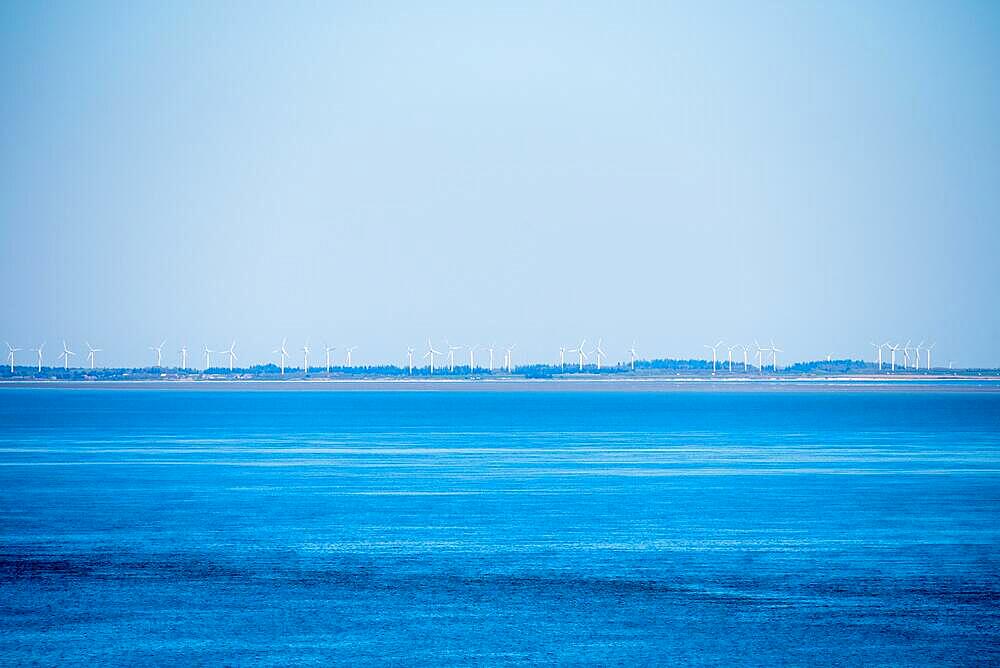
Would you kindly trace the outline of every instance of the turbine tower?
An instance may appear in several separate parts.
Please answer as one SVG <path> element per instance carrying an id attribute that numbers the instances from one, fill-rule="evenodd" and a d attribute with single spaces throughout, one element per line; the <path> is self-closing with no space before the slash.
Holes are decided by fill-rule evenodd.
<path id="1" fill-rule="evenodd" d="M 187 356 L 188 350 L 186 346 L 182 346 L 182 347 L 179 351 L 181 355 L 181 368 L 182 370 L 187 368 Z"/>
<path id="2" fill-rule="evenodd" d="M 222 354 L 229 356 L 229 371 L 233 372 L 234 362 L 238 358 L 234 350 L 237 341 L 233 340 L 228 350 L 222 351 Z"/>
<path id="3" fill-rule="evenodd" d="M 597 370 L 600 371 L 601 365 L 602 357 L 606 359 L 607 356 L 601 347 L 602 339 L 599 340 L 593 352 L 595 353 L 596 363 Z"/>
<path id="4" fill-rule="evenodd" d="M 904 370 L 909 367 L 910 357 L 909 353 L 912 349 L 910 345 L 911 341 L 912 340 L 908 339 L 903 347 L 904 360 L 902 365 Z"/>
<path id="5" fill-rule="evenodd" d="M 42 368 L 43 354 L 43 350 L 46 343 L 43 342 L 36 348 L 30 350 L 37 353 L 37 369 L 40 374 Z"/>
<path id="6" fill-rule="evenodd" d="M 70 355 L 75 357 L 76 353 L 69 350 L 65 341 L 63 339 L 63 351 L 58 358 L 62 358 L 64 361 L 64 370 L 68 370 L 68 363 Z"/>
<path id="7" fill-rule="evenodd" d="M 165 344 L 165 340 L 163 340 L 159 346 L 153 347 L 154 346 L 148 347 L 150 351 L 154 352 L 156 358 L 156 362 L 154 367 L 161 367 L 162 357 L 162 349 Z"/>
<path id="8" fill-rule="evenodd" d="M 879 372 L 882 371 L 883 364 L 882 357 L 882 353 L 883 347 L 887 345 L 886 343 L 881 344 L 877 344 L 874 342 L 870 342 L 871 346 L 876 349 L 877 356 L 876 359 Z"/>
<path id="9" fill-rule="evenodd" d="M 915 352 L 913 370 L 919 370 L 920 351 L 921 351 L 925 342 L 923 339 L 920 343 L 915 346 L 914 350 Z"/>
<path id="10" fill-rule="evenodd" d="M 741 346 L 739 344 L 735 344 L 728 347 L 728 371 L 732 374 L 733 356 L 733 350 Z"/>
<path id="11" fill-rule="evenodd" d="M 95 360 L 97 352 L 102 352 L 102 349 L 96 349 L 90 346 L 89 342 L 86 342 L 86 345 L 89 351 L 87 357 L 90 363 L 90 369 L 93 370 L 95 369 Z"/>
<path id="12" fill-rule="evenodd" d="M 760 346 L 758 341 L 755 338 L 754 343 L 756 350 L 756 352 L 758 371 L 761 375 L 763 372 L 763 366 L 764 354 L 765 350 Z"/>
<path id="13" fill-rule="evenodd" d="M 512 373 L 513 367 L 512 358 L 512 354 L 517 344 L 512 344 L 506 348 L 505 358 L 506 360 L 506 368 L 508 374 Z"/>
<path id="14" fill-rule="evenodd" d="M 926 356 L 926 362 L 925 367 L 929 372 L 932 368 L 931 361 L 931 349 L 933 349 L 937 342 L 931 344 L 925 348 Z"/>
<path id="15" fill-rule="evenodd" d="M 353 351 L 357 349 L 357 346 L 354 346 L 346 348 L 346 355 L 345 366 L 349 367 L 352 366 L 352 355 Z"/>
<path id="16" fill-rule="evenodd" d="M 22 350 L 21 348 L 16 348 L 12 346 L 9 342 L 5 342 L 8 348 L 8 358 L 10 365 L 10 372 L 12 376 L 14 372 L 15 360 L 15 353 Z"/>
<path id="17" fill-rule="evenodd" d="M 286 349 L 287 338 L 283 338 L 280 348 L 273 351 L 273 354 L 280 354 L 280 372 L 283 376 L 285 372 L 285 362 L 289 355 Z"/>
<path id="18" fill-rule="evenodd" d="M 489 372 L 492 373 L 494 369 L 495 364 L 494 363 L 494 353 L 496 345 L 495 343 L 491 343 L 488 347 L 489 355 Z"/>
<path id="19" fill-rule="evenodd" d="M 203 352 L 205 360 L 204 366 L 204 370 L 207 371 L 211 366 L 211 360 L 210 356 L 214 351 L 208 349 L 206 344 L 204 348 Z"/>
<path id="20" fill-rule="evenodd" d="M 565 371 L 565 354 L 567 351 L 567 347 L 560 347 L 559 349 L 560 367 L 563 374 Z"/>
<path id="21" fill-rule="evenodd" d="M 719 340 L 714 346 L 712 345 L 704 344 L 703 348 L 704 347 L 712 351 L 712 374 L 715 375 L 717 366 L 717 354 L 718 348 L 722 345 L 723 341 Z"/>
<path id="22" fill-rule="evenodd" d="M 310 350 L 309 347 L 308 342 L 306 342 L 303 347 L 304 361 L 304 365 L 303 369 L 305 374 L 309 374 L 309 363 L 308 358 Z"/>
<path id="23" fill-rule="evenodd" d="M 635 352 L 635 341 L 633 338 L 631 347 L 628 350 L 628 364 L 632 367 L 632 371 L 635 371 L 635 360 L 639 357 L 639 353 Z"/>
<path id="24" fill-rule="evenodd" d="M 772 354 L 773 369 L 776 374 L 778 370 L 777 359 L 777 353 L 784 352 L 782 349 L 778 349 L 775 345 L 773 339 L 771 339 L 771 345 L 770 350 Z"/>
<path id="25" fill-rule="evenodd" d="M 432 344 L 429 338 L 427 342 L 428 349 L 423 358 L 429 358 L 429 369 L 431 375 L 434 371 L 434 365 L 435 355 L 441 355 L 442 353 L 434 348 Z"/>
<path id="26" fill-rule="evenodd" d="M 329 374 L 331 365 L 331 353 L 337 349 L 326 344 L 324 347 L 326 358 L 326 373 Z"/>
<path id="27" fill-rule="evenodd" d="M 475 372 L 475 351 L 481 347 L 478 343 L 468 348 L 469 354 L 469 373 L 472 374 Z"/>
<path id="28" fill-rule="evenodd" d="M 744 344 L 740 344 L 736 347 L 738 347 L 742 350 L 743 356 L 743 372 L 747 374 L 748 368 L 748 358 L 749 346 Z"/>
<path id="29" fill-rule="evenodd" d="M 448 357 L 449 373 L 452 373 L 454 371 L 455 361 L 455 351 L 460 350 L 463 346 L 452 346 L 446 338 L 446 344 L 448 351 Z"/>
<path id="30" fill-rule="evenodd" d="M 586 339 L 582 339 L 578 347 L 569 351 L 569 352 L 578 354 L 579 367 L 579 371 L 582 372 L 584 368 L 585 361 L 588 356 L 584 349 Z"/>
<path id="31" fill-rule="evenodd" d="M 413 357 L 414 349 L 412 346 L 407 348 L 408 372 L 412 377 L 413 371 Z"/>
<path id="32" fill-rule="evenodd" d="M 891 362 L 891 371 L 894 372 L 895 370 L 895 361 L 896 353 L 900 348 L 900 344 L 889 344 L 888 342 L 884 345 L 890 350 Z"/>

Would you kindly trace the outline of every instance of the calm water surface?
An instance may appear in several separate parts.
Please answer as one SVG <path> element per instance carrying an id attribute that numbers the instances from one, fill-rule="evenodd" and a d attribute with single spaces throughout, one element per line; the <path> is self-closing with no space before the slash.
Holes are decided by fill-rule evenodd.
<path id="1" fill-rule="evenodd" d="M 508 663 L 834 665 L 984 665 L 1000 663 L 1000 394 L 987 392 L 518 392 L 353 392 L 1 389 L 0 394 L 0 662 L 7 664 L 504 664 Z"/>

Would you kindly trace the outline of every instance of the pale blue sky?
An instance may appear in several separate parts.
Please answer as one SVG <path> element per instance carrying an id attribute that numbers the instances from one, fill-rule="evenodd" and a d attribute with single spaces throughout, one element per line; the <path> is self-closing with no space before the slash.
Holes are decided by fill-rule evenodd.
<path id="1" fill-rule="evenodd" d="M 280 341 L 359 345 L 358 361 L 403 361 L 406 346 L 449 337 L 457 343 L 518 342 L 519 360 L 555 360 L 558 347 L 601 336 L 617 360 L 634 337 L 643 356 L 704 356 L 703 342 L 774 338 L 790 358 L 870 355 L 871 338 L 936 339 L 939 363 L 1000 365 L 995 291 L 1000 284 L 1000 5 L 991 2 L 723 3 L 527 3 L 488 8 L 481 3 L 135 3 L 19 2 L 0 6 L 0 283 L 5 297 L 0 337 L 26 347 L 44 339 L 54 351 L 64 336 L 78 352 L 89 339 L 114 364 L 148 364 L 148 346 L 165 337 L 170 355 L 182 344 L 220 348 L 236 337 L 242 361 L 265 361 Z"/>

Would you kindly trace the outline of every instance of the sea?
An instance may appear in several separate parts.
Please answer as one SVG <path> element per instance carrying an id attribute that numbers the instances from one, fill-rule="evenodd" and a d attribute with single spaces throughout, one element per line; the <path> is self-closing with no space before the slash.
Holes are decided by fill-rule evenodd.
<path id="1" fill-rule="evenodd" d="M 0 388 L 0 665 L 152 665 L 692 665 L 911 666 L 1000 664 L 1000 392 L 949 387 L 626 391 L 519 390 L 421 391 L 251 390 L 229 385 L 219 389 Z"/>

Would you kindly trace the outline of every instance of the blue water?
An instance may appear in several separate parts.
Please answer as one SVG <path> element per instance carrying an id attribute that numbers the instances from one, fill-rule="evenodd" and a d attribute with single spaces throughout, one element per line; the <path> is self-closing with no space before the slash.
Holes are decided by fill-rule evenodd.
<path id="1" fill-rule="evenodd" d="M 586 663 L 611 664 L 987 665 L 1000 663 L 1000 392 L 813 391 L 585 393 L 226 391 L 1 389 L 0 394 L 0 663 L 11 664 L 189 665 Z"/>

